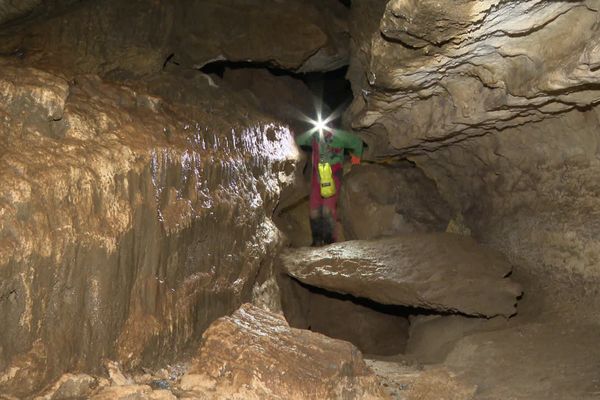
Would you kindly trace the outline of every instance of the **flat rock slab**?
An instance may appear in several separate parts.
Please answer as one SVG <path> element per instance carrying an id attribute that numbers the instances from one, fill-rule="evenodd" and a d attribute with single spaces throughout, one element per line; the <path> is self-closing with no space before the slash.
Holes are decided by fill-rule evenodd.
<path id="1" fill-rule="evenodd" d="M 331 338 L 306 330 L 290 328 L 283 316 L 269 312 L 245 303 L 232 316 L 220 318 L 212 324 L 204 334 L 199 354 L 193 361 L 188 373 L 182 378 L 181 385 L 187 396 L 210 399 L 389 399 L 378 379 L 364 361 L 359 350 L 351 343 Z"/>
<path id="2" fill-rule="evenodd" d="M 494 317 L 499 315 L 508 316 L 516 314 L 516 302 L 522 291 L 520 285 L 507 278 L 513 268 L 500 253 L 477 244 L 471 237 L 444 233 L 429 234 L 410 234 L 380 240 L 343 242 L 320 248 L 289 249 L 281 258 L 284 270 L 291 276 L 306 284 L 335 292 L 370 299 L 380 303 L 423 308 L 446 312 L 458 312 L 468 315 Z"/>

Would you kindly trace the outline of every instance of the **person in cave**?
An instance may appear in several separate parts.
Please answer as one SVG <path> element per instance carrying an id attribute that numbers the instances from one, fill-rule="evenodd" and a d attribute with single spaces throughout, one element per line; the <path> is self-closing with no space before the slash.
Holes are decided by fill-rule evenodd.
<path id="1" fill-rule="evenodd" d="M 336 242 L 338 237 L 336 228 L 337 218 L 337 203 L 342 183 L 343 169 L 345 150 L 349 150 L 352 165 L 360 164 L 363 151 L 363 142 L 358 136 L 343 130 L 330 128 L 323 124 L 323 125 L 297 136 L 296 141 L 299 146 L 312 148 L 311 167 L 310 218 L 310 223 L 312 235 L 312 246 L 319 246 Z"/>

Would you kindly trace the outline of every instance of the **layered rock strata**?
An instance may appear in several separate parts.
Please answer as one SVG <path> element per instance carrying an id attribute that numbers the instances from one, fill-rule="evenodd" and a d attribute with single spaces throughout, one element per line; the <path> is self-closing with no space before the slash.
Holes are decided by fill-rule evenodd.
<path id="1" fill-rule="evenodd" d="M 445 312 L 455 312 L 477 316 L 515 315 L 516 298 L 522 294 L 521 287 L 508 277 L 513 267 L 497 252 L 479 245 L 469 237 L 451 234 L 408 234 L 391 238 L 369 241 L 350 241 L 319 248 L 305 248 L 286 251 L 281 257 L 282 268 L 291 276 L 306 284 L 336 292 L 374 300 L 380 303 L 416 307 Z"/>
<path id="2" fill-rule="evenodd" d="M 363 134 L 372 157 L 409 157 L 435 184 L 456 215 L 464 219 L 465 231 L 506 254 L 525 273 L 543 277 L 539 282 L 561 281 L 569 290 L 573 283 L 594 299 L 600 272 L 597 266 L 600 253 L 597 240 L 600 191 L 595 178 L 598 174 L 598 105 L 600 15 L 596 1 L 559 2 L 530 1 L 510 2 L 460 0 L 450 8 L 436 1 L 395 1 L 362 0 L 353 3 L 351 24 L 352 42 L 352 59 L 349 76 L 352 81 L 355 99 L 347 118 Z"/>
<path id="3" fill-rule="evenodd" d="M 395 0 L 387 2 L 384 12 L 372 16 L 369 23 L 353 23 L 353 80 L 356 97 L 352 111 L 354 127 L 376 133 L 371 138 L 377 153 L 396 152 L 408 153 L 428 151 L 472 137 L 540 120 L 563 112 L 596 104 L 600 99 L 600 92 L 593 86 L 600 80 L 600 47 L 598 31 L 599 14 L 597 4 L 592 1 L 560 2 L 531 1 L 500 3 L 496 1 L 459 1 L 452 8 L 433 0 L 420 1 Z"/>

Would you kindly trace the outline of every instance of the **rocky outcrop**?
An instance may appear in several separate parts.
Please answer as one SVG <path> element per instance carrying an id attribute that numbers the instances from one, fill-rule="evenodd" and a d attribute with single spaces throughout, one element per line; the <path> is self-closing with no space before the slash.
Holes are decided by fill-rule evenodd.
<path id="1" fill-rule="evenodd" d="M 507 278 L 512 269 L 511 265 L 497 252 L 479 245 L 469 237 L 451 234 L 408 234 L 392 238 L 369 241 L 350 241 L 319 248 L 305 248 L 286 251 L 281 257 L 282 268 L 291 276 L 306 284 L 336 292 L 370 299 L 383 304 L 391 304 L 423 308 L 445 312 L 457 312 L 469 315 L 482 316 L 511 315 L 515 313 L 516 298 L 522 293 L 520 286 Z"/>
<path id="2" fill-rule="evenodd" d="M 96 371 L 104 358 L 118 359 L 128 366 L 142 364 L 151 365 L 175 358 L 189 345 L 199 340 L 201 332 L 215 319 L 236 309 L 244 301 L 249 300 L 260 267 L 267 268 L 279 243 L 279 235 L 270 218 L 281 190 L 290 183 L 298 153 L 288 129 L 238 103 L 211 94 L 215 89 L 196 81 L 194 87 L 175 77 L 163 77 L 180 97 L 176 102 L 142 89 L 108 84 L 93 76 L 79 76 L 70 81 L 40 70 L 2 64 L 0 75 L 0 178 L 4 185 L 0 191 L 0 326 L 0 392 L 22 397 L 39 388 L 41 383 L 67 369 Z M 155 81 L 138 85 L 161 91 Z"/>
<path id="3" fill-rule="evenodd" d="M 22 24 L 0 32 L 0 53 L 14 55 L 45 70 L 75 69 L 80 73 L 93 73 L 116 79 L 147 74 L 160 71 L 167 61 L 196 70 L 213 61 L 225 60 L 236 62 L 267 64 L 273 67 L 302 72 L 332 70 L 347 64 L 349 55 L 347 25 L 348 10 L 336 0 L 305 2 L 295 0 L 213 1 L 158 2 L 150 0 L 135 0 L 129 1 L 109 0 L 105 1 L 87 1 L 68 8 L 62 13 L 53 12 L 28 24 Z"/>
<path id="4" fill-rule="evenodd" d="M 21 21 L 25 18 L 30 18 L 42 14 L 51 10 L 61 9 L 63 7 L 68 6 L 77 1 L 78 0 L 21 0 L 17 1 L 11 0 L 0 0 L 0 26 L 10 23 L 15 23 Z"/>
<path id="5" fill-rule="evenodd" d="M 313 332 L 290 328 L 283 317 L 246 304 L 229 317 L 220 318 L 204 333 L 202 345 L 187 374 L 182 379 L 181 388 L 201 398 L 214 399 L 242 398 L 247 399 L 387 399 L 378 380 L 362 359 L 360 352 L 350 343 L 333 339 Z"/>
<path id="6" fill-rule="evenodd" d="M 344 230 L 344 237 L 348 240 L 356 239 L 365 240 L 416 232 L 445 232 L 452 215 L 452 210 L 440 195 L 434 182 L 425 176 L 421 170 L 411 165 L 397 166 L 366 165 L 355 167 L 345 176 L 340 196 L 341 219 Z"/>
<path id="7" fill-rule="evenodd" d="M 354 127 L 370 131 L 371 148 L 380 154 L 422 152 L 431 150 L 472 137 L 539 120 L 570 110 L 596 104 L 600 99 L 600 93 L 593 86 L 600 78 L 599 61 L 598 22 L 600 17 L 596 3 L 592 1 L 562 2 L 531 1 L 499 3 L 492 1 L 461 0 L 451 7 L 437 1 L 422 1 L 394 0 L 388 2 L 383 13 L 372 17 L 369 21 L 379 20 L 378 30 L 373 30 L 374 23 L 353 23 L 353 80 L 356 97 L 352 110 Z M 355 14 L 355 18 L 369 18 Z"/>
<path id="8" fill-rule="evenodd" d="M 230 88 L 234 91 L 243 93 L 252 100 L 255 108 L 286 122 L 293 128 L 297 134 L 309 129 L 304 117 L 313 115 L 315 110 L 315 100 L 314 95 L 303 81 L 297 77 L 282 75 L 276 75 L 264 68 L 234 68 L 224 70 L 222 82 L 226 87 Z"/>

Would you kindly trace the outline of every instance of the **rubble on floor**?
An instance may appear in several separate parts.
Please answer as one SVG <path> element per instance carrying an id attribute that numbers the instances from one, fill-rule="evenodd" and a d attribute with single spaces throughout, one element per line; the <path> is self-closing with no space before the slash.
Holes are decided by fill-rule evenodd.
<path id="1" fill-rule="evenodd" d="M 366 365 L 359 350 L 350 343 L 305 330 L 290 328 L 283 316 L 265 311 L 246 303 L 230 317 L 223 317 L 212 324 L 203 336 L 203 343 L 187 374 L 181 380 L 182 389 L 194 392 L 202 398 L 219 399 L 266 399 L 387 399 L 378 379 Z"/>

